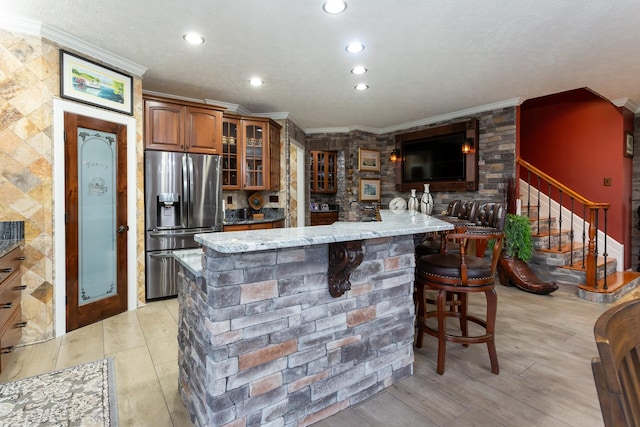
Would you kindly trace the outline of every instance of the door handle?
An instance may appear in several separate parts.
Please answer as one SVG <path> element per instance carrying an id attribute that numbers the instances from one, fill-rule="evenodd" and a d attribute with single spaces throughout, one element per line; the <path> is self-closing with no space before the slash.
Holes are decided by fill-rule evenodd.
<path id="1" fill-rule="evenodd" d="M 120 233 L 121 233 L 125 232 L 129 230 L 129 226 L 127 225 L 122 225 L 118 227 L 117 232 Z"/>

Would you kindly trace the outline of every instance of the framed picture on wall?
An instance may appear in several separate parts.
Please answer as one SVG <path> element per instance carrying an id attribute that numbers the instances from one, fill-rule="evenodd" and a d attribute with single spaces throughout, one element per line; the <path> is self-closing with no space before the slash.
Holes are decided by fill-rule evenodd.
<path id="1" fill-rule="evenodd" d="M 123 113 L 133 116 L 133 78 L 130 76 L 68 52 L 60 50 L 60 95 L 64 98 Z"/>
<path id="2" fill-rule="evenodd" d="M 359 171 L 371 171 L 380 172 L 380 151 L 376 150 L 372 150 L 359 148 Z"/>
<path id="3" fill-rule="evenodd" d="M 624 134 L 626 135 L 625 136 L 624 156 L 632 158 L 634 153 L 634 138 L 632 133 L 628 132 Z"/>
<path id="4" fill-rule="evenodd" d="M 380 201 L 380 179 L 360 179 L 359 193 L 361 201 Z"/>

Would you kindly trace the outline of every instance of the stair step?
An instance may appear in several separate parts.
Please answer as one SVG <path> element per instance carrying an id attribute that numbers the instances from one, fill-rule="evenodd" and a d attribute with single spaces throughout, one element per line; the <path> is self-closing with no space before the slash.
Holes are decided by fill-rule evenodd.
<path id="1" fill-rule="evenodd" d="M 607 276 L 607 289 L 604 289 L 604 280 L 597 280 L 597 288 L 587 286 L 583 284 L 578 286 L 578 294 L 580 298 L 591 301 L 606 303 L 610 303 L 615 301 L 640 286 L 640 273 L 628 271 L 616 272 Z"/>

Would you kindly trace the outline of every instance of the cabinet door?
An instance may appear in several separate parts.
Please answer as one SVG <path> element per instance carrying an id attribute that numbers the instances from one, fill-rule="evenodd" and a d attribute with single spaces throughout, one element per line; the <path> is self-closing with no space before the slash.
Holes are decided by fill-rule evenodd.
<path id="1" fill-rule="evenodd" d="M 265 171 L 268 166 L 267 158 L 268 148 L 265 144 L 266 142 L 265 122 L 249 121 L 242 120 L 243 131 L 242 134 L 244 142 L 243 147 L 243 181 L 244 179 L 243 189 L 248 190 L 265 190 L 267 187 L 265 176 Z"/>
<path id="2" fill-rule="evenodd" d="M 176 104 L 159 101 L 145 100 L 145 149 L 172 151 L 184 151 L 185 146 L 184 139 L 185 130 L 184 132 L 185 109 L 183 106 Z"/>
<path id="3" fill-rule="evenodd" d="M 218 154 L 222 153 L 221 128 L 222 112 L 204 108 L 190 107 L 186 107 L 186 133 L 185 138 L 187 151 L 192 153 L 211 154 Z"/>
<path id="4" fill-rule="evenodd" d="M 337 157 L 337 152 L 321 151 L 311 151 L 310 190 L 314 193 L 337 193 L 336 161 Z"/>
<path id="5" fill-rule="evenodd" d="M 223 118 L 222 125 L 222 176 L 223 190 L 237 190 L 241 189 L 241 173 L 240 169 L 242 152 L 242 146 L 240 136 L 240 132 L 239 119 Z"/>
<path id="6" fill-rule="evenodd" d="M 269 123 L 269 190 L 274 191 L 279 191 L 280 187 L 280 171 L 281 167 L 280 142 L 280 129 L 276 126 Z"/>

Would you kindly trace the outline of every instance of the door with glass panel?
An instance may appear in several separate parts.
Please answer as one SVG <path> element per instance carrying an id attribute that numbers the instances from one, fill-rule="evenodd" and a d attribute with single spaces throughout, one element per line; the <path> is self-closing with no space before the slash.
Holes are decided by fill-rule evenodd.
<path id="1" fill-rule="evenodd" d="M 65 177 L 66 269 L 66 322 L 68 331 L 96 322 L 127 310 L 127 242 L 126 179 L 126 126 L 65 112 Z"/>

